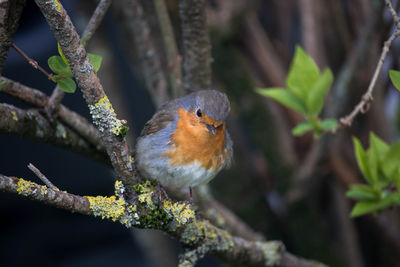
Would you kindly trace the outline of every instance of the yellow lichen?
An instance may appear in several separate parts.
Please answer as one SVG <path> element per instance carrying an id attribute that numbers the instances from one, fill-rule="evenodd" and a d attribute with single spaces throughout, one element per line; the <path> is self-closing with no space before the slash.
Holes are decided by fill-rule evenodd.
<path id="1" fill-rule="evenodd" d="M 47 187 L 43 185 L 39 185 L 30 181 L 27 181 L 21 178 L 18 180 L 17 187 L 17 193 L 21 195 L 28 196 L 34 194 L 35 194 L 39 191 L 36 191 L 39 189 L 40 194 L 43 195 L 47 194 Z"/>
<path id="2" fill-rule="evenodd" d="M 97 197 L 89 196 L 84 196 L 89 200 L 90 206 L 90 208 L 95 216 L 98 216 L 102 218 L 111 219 L 112 221 L 116 221 L 120 219 L 120 218 L 125 212 L 126 203 L 123 198 L 118 198 L 117 200 L 116 196 L 107 197 L 101 196 L 95 196 Z"/>
<path id="3" fill-rule="evenodd" d="M 12 117 L 12 118 L 14 121 L 18 121 L 18 119 L 17 115 L 15 111 L 11 111 Z"/>
<path id="4" fill-rule="evenodd" d="M 112 105 L 107 96 L 102 97 L 95 105 L 89 105 L 90 112 L 92 116 L 94 122 L 98 127 L 101 132 L 109 128 L 112 133 L 118 136 L 124 136 L 127 132 L 129 128 L 120 120 L 117 119 L 116 114 L 112 106 Z"/>
<path id="5" fill-rule="evenodd" d="M 61 5 L 59 1 L 57 0 L 53 0 L 53 2 L 56 8 L 59 13 L 61 12 Z"/>
<path id="6" fill-rule="evenodd" d="M 281 255 L 280 250 L 284 248 L 282 243 L 277 241 L 261 242 L 258 241 L 254 243 L 263 251 L 265 262 L 265 266 L 276 266 L 280 264 L 281 259 Z"/>
<path id="7" fill-rule="evenodd" d="M 27 181 L 21 178 L 20 178 L 17 185 L 17 193 L 22 195 L 26 196 L 31 195 L 34 189 L 35 184 L 33 182 Z"/>
<path id="8" fill-rule="evenodd" d="M 46 186 L 41 186 L 40 191 L 41 195 L 46 195 L 48 193 L 47 188 Z"/>
<path id="9" fill-rule="evenodd" d="M 125 190 L 125 188 L 122 182 L 123 181 L 117 180 L 116 181 L 114 185 L 115 189 L 115 195 L 119 196 L 124 194 Z"/>
<path id="10" fill-rule="evenodd" d="M 164 211 L 180 224 L 185 224 L 195 219 L 195 213 L 193 209 L 186 203 L 178 202 L 173 203 L 171 200 L 168 200 L 163 202 L 163 207 Z"/>

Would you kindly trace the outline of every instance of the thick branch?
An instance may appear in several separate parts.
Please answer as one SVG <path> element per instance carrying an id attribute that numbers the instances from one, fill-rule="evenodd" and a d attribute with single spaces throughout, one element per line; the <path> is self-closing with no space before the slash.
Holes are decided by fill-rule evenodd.
<path id="1" fill-rule="evenodd" d="M 11 46 L 14 33 L 18 27 L 19 21 L 23 8 L 25 4 L 25 0 L 0 0 L 0 75 L 4 66 L 8 53 L 10 45 Z"/>
<path id="2" fill-rule="evenodd" d="M 206 15 L 205 0 L 179 0 L 179 6 L 182 30 L 183 46 L 183 61 L 184 87 L 186 91 L 192 91 L 210 89 L 211 83 L 211 64 L 212 60 L 211 55 L 211 48 L 206 20 Z"/>
<path id="3" fill-rule="evenodd" d="M 259 241 L 252 242 L 239 237 L 232 236 L 227 232 L 212 225 L 206 220 L 197 219 L 193 211 L 183 203 L 174 203 L 168 200 L 160 204 L 152 202 L 151 196 L 153 188 L 145 188 L 145 185 L 141 185 L 144 190 L 138 193 L 138 204 L 133 205 L 126 202 L 123 198 L 96 196 L 98 197 L 83 197 L 61 191 L 55 190 L 15 177 L 8 177 L 0 174 L 0 190 L 21 195 L 47 204 L 71 211 L 93 216 L 97 216 L 119 222 L 128 227 L 135 225 L 141 228 L 149 228 L 162 230 L 177 238 L 180 243 L 186 248 L 180 262 L 180 266 L 192 266 L 191 262 L 195 262 L 207 253 L 211 253 L 229 261 L 243 264 L 247 266 L 321 266 L 321 264 L 299 258 L 287 252 L 283 244 L 278 241 L 259 242 Z M 116 195 L 124 189 L 116 181 Z M 158 222 L 148 219 L 155 214 L 158 218 Z M 152 211 L 161 207 L 159 211 L 153 214 Z"/>
<path id="4" fill-rule="evenodd" d="M 66 106 L 61 105 L 58 111 L 58 115 L 60 120 L 70 127 L 77 133 L 88 141 L 99 150 L 105 151 L 104 147 L 101 143 L 98 130 L 83 117 L 75 112 L 70 110 Z M 8 94 L 18 98 L 28 104 L 40 108 L 44 108 L 47 106 L 49 99 L 47 95 L 38 90 L 31 88 L 9 79 L 1 76 L 0 80 L 6 82 L 6 84 L 0 91 Z"/>
<path id="5" fill-rule="evenodd" d="M 103 150 L 98 150 L 84 139 L 83 139 L 67 126 L 55 120 L 53 127 L 46 118 L 36 110 L 23 110 L 7 104 L 0 104 L 0 133 L 8 134 L 22 137 L 45 143 L 51 144 L 92 158 L 105 164 L 110 163 Z"/>
<path id="6" fill-rule="evenodd" d="M 10 177 L 0 174 L 0 190 L 11 193 L 16 193 L 24 196 L 30 199 L 42 202 L 46 204 L 74 212 L 83 214 L 88 215 L 92 215 L 90 208 L 89 202 L 87 198 L 71 194 L 64 191 L 60 191 L 51 189 L 45 186 L 42 186 L 32 182 L 26 181 L 22 179 L 14 177 Z"/>
<path id="7" fill-rule="evenodd" d="M 90 40 L 96 30 L 100 24 L 112 1 L 113 0 L 101 0 L 94 12 L 91 18 L 82 35 L 82 42 L 85 43 Z M 65 94 L 65 92 L 61 90 L 57 84 L 53 91 L 48 104 L 46 107 L 46 112 L 51 118 L 55 111 L 59 106 Z"/>
<path id="8" fill-rule="evenodd" d="M 118 120 L 113 108 L 105 93 L 97 75 L 82 44 L 78 34 L 70 19 L 62 5 L 57 1 L 35 0 L 41 10 L 61 47 L 64 54 L 68 61 L 75 79 L 82 92 L 91 112 L 94 123 L 100 131 L 101 140 L 106 149 L 112 163 L 113 167 L 117 174 L 127 187 L 128 190 L 132 189 L 133 184 L 139 179 L 135 175 L 130 155 L 131 155 L 124 137 L 126 133 L 126 126 L 124 121 Z"/>

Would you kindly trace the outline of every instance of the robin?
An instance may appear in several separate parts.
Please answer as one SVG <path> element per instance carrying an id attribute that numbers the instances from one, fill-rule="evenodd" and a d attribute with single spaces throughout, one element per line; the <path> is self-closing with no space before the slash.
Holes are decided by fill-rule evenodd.
<path id="1" fill-rule="evenodd" d="M 145 125 L 136 143 L 136 160 L 138 169 L 143 176 L 157 181 L 163 185 L 171 185 L 181 188 L 189 188 L 191 194 L 191 188 L 201 184 L 205 184 L 215 177 L 220 170 L 229 165 L 232 157 L 232 142 L 226 127 L 225 121 L 230 111 L 230 104 L 226 94 L 213 90 L 202 90 L 168 102 L 162 106 Z"/>

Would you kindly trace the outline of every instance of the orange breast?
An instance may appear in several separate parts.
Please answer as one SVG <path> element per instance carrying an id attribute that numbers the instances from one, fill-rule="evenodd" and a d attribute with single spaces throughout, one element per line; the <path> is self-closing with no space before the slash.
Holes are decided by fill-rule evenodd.
<path id="1" fill-rule="evenodd" d="M 206 123 L 216 125 L 216 130 L 215 135 L 212 135 L 207 128 L 194 113 L 187 111 L 183 109 L 179 109 L 178 112 L 179 119 L 176 126 L 176 129 L 171 136 L 171 149 L 163 154 L 169 158 L 169 164 L 174 165 L 186 165 L 194 163 L 197 161 L 203 168 L 215 170 L 223 163 L 226 154 L 224 150 L 225 142 L 225 123 L 216 121 L 204 114 L 201 120 Z"/>

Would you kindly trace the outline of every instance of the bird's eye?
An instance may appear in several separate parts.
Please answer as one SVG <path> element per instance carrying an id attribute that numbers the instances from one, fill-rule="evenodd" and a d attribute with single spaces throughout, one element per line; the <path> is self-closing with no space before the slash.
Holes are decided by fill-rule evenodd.
<path id="1" fill-rule="evenodd" d="M 197 109 L 196 114 L 198 117 L 202 117 L 202 113 L 200 109 Z"/>

